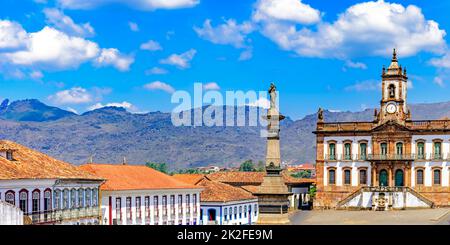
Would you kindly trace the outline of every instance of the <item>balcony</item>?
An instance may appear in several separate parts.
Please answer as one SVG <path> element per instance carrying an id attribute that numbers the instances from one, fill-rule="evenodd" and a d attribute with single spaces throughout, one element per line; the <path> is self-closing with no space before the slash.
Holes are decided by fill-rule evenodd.
<path id="1" fill-rule="evenodd" d="M 416 159 L 416 156 L 413 154 L 368 154 L 368 155 L 367 159 L 370 161 L 412 161 Z"/>
<path id="2" fill-rule="evenodd" d="M 35 224 L 54 223 L 71 220 L 76 220 L 88 218 L 99 218 L 99 207 L 86 207 L 84 208 L 77 208 L 62 210 L 57 210 L 43 211 L 25 214 L 31 221 L 31 224 Z"/>

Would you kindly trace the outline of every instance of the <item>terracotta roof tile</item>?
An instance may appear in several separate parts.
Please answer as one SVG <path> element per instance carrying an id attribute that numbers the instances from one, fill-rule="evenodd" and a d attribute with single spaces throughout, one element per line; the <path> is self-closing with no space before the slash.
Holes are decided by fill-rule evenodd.
<path id="1" fill-rule="evenodd" d="M 81 165 L 80 168 L 107 180 L 101 187 L 101 190 L 134 190 L 157 189 L 200 189 L 194 185 L 182 182 L 173 177 L 145 166 L 139 165 L 130 165 L 108 164 L 95 164 L 92 163 Z"/>
<path id="2" fill-rule="evenodd" d="M 200 198 L 202 202 L 225 202 L 238 201 L 258 199 L 250 193 L 238 187 L 234 187 L 230 185 L 215 181 L 210 180 L 206 177 L 196 184 L 204 189 L 201 193 Z"/>
<path id="3" fill-rule="evenodd" d="M 196 184 L 204 178 L 206 176 L 203 174 L 176 174 L 172 176 L 176 179 L 186 183 L 195 185 Z"/>
<path id="4" fill-rule="evenodd" d="M 209 179 L 225 183 L 233 184 L 252 185 L 259 185 L 262 183 L 265 173 L 266 172 L 245 172 L 232 171 L 228 172 L 218 172 L 207 175 Z"/>
<path id="5" fill-rule="evenodd" d="M 0 140 L 0 151 L 10 150 L 14 150 L 13 156 L 13 160 L 9 160 L 1 156 L 0 157 L 0 179 L 78 179 L 101 180 L 101 178 L 79 169 L 75 166 L 63 161 L 51 157 L 45 154 L 8 140 Z"/>

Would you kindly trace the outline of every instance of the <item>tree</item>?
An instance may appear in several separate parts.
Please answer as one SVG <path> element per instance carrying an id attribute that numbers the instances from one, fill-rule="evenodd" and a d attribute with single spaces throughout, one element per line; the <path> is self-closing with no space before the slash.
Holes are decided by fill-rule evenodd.
<path id="1" fill-rule="evenodd" d="M 239 171 L 246 172 L 251 172 L 255 171 L 255 168 L 253 163 L 252 160 L 248 160 L 244 162 L 240 165 Z"/>
<path id="2" fill-rule="evenodd" d="M 148 162 L 147 161 L 146 166 L 152 168 L 156 170 L 167 174 L 168 172 L 168 168 L 166 163 L 154 163 Z"/>
<path id="3" fill-rule="evenodd" d="M 258 160 L 258 164 L 256 170 L 256 171 L 260 172 L 264 172 L 265 170 L 265 166 L 264 162 L 260 160 L 259 162 Z"/>

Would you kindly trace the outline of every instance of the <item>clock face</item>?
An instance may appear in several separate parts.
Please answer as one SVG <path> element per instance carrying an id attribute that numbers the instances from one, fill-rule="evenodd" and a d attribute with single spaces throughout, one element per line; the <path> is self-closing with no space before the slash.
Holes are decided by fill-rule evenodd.
<path id="1" fill-rule="evenodd" d="M 396 112 L 397 110 L 397 106 L 395 104 L 391 103 L 392 104 L 388 104 L 386 108 L 387 112 L 391 114 Z"/>

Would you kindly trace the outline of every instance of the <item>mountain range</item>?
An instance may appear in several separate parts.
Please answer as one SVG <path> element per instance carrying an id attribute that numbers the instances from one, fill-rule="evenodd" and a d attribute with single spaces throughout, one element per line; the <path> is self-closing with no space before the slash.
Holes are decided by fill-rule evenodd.
<path id="1" fill-rule="evenodd" d="M 74 164 L 86 163 L 90 157 L 97 163 L 121 163 L 124 157 L 129 164 L 142 164 L 146 162 L 167 163 L 171 169 L 187 168 L 211 165 L 228 167 L 235 166 L 248 159 L 255 161 L 264 160 L 266 140 L 260 136 L 261 126 L 236 126 L 232 127 L 218 126 L 209 127 L 205 126 L 196 127 L 190 126 L 175 127 L 172 123 L 170 113 L 158 112 L 135 114 L 118 107 L 106 107 L 87 112 L 80 115 L 55 107 L 49 106 L 35 99 L 12 101 L 5 100 L 0 105 L 0 139 L 8 139 Z M 317 114 L 312 114 L 298 120 L 293 120 L 288 117 L 281 122 L 281 153 L 283 162 L 294 163 L 315 162 L 315 135 L 311 132 L 315 129 Z M 413 120 L 450 118 L 450 102 L 427 104 L 409 104 Z M 371 121 L 373 117 L 373 108 L 358 112 L 335 112 L 324 110 L 324 117 L 326 122 L 345 121 Z M 238 107 L 231 110 L 239 113 Z M 250 107 L 245 107 L 245 112 L 249 111 Z"/>

